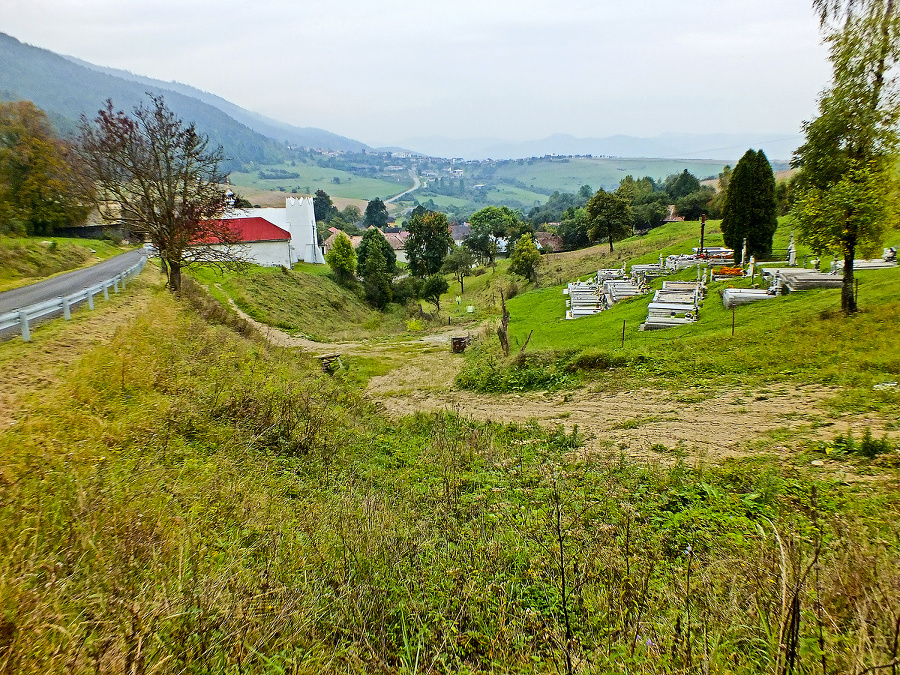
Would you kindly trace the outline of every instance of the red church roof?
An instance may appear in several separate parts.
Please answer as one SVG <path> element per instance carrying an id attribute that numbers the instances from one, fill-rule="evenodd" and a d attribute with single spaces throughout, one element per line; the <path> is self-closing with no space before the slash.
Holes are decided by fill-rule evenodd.
<path id="1" fill-rule="evenodd" d="M 261 217 L 250 217 L 246 218 L 235 218 L 222 221 L 215 221 L 217 226 L 225 225 L 238 235 L 240 242 L 245 243 L 273 241 L 289 241 L 291 237 L 290 233 Z"/>

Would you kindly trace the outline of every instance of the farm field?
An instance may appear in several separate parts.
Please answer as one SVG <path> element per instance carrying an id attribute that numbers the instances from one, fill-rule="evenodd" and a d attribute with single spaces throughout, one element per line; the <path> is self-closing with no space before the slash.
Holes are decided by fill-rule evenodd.
<path id="1" fill-rule="evenodd" d="M 406 171 L 398 173 L 395 181 L 357 176 L 349 172 L 305 164 L 299 162 L 295 165 L 285 164 L 270 166 L 260 166 L 258 170 L 250 173 L 234 172 L 228 177 L 238 193 L 245 193 L 260 196 L 264 193 L 284 193 L 282 197 L 294 194 L 311 196 L 319 189 L 323 189 L 332 197 L 370 200 L 377 197 L 384 199 L 395 195 L 413 186 Z M 263 179 L 259 177 L 259 171 L 266 172 L 283 171 L 289 173 L 296 173 L 299 177 Z"/>

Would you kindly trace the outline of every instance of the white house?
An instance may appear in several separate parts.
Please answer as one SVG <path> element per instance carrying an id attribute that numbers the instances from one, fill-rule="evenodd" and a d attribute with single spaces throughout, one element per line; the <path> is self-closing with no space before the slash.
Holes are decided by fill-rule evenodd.
<path id="1" fill-rule="evenodd" d="M 256 208 L 236 210 L 229 218 L 238 218 L 259 217 L 290 233 L 290 264 L 301 262 L 324 264 L 324 247 L 319 243 L 315 220 L 313 201 L 312 197 L 287 197 L 285 208 Z"/>
<path id="2" fill-rule="evenodd" d="M 241 256 L 249 262 L 264 266 L 291 266 L 291 235 L 287 230 L 283 229 L 260 217 L 226 218 L 229 229 L 235 234 L 237 241 L 234 246 L 228 248 L 239 248 Z M 214 240 L 206 244 L 213 247 L 222 246 Z"/>

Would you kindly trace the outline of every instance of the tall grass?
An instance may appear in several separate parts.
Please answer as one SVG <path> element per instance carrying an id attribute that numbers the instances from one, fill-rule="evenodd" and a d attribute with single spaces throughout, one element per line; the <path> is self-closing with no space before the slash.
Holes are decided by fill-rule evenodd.
<path id="1" fill-rule="evenodd" d="M 0 672 L 200 673 L 441 672 L 782 672 L 790 660 L 796 672 L 856 672 L 895 660 L 900 590 L 900 512 L 896 474 L 854 485 L 762 459 L 721 466 L 634 464 L 617 455 L 582 456 L 577 432 L 468 421 L 450 411 L 389 421 L 337 376 L 322 375 L 317 363 L 239 336 L 159 292 L 145 317 L 75 364 L 68 379 L 32 400 L 27 416 L 0 435 Z"/>

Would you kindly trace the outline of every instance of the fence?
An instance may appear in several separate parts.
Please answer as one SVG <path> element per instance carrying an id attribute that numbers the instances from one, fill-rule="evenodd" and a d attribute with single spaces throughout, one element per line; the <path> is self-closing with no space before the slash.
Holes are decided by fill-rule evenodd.
<path id="1" fill-rule="evenodd" d="M 126 281 L 140 273 L 147 262 L 147 257 L 143 256 L 137 264 L 107 280 L 69 295 L 56 298 L 5 313 L 0 315 L 0 333 L 19 326 L 23 341 L 30 341 L 31 335 L 30 325 L 33 321 L 62 311 L 63 317 L 67 320 L 71 318 L 71 309 L 80 303 L 87 301 L 89 309 L 94 310 L 94 296 L 103 293 L 104 299 L 108 300 L 110 287 L 118 294 L 120 283 L 123 290 L 126 286 Z"/>

